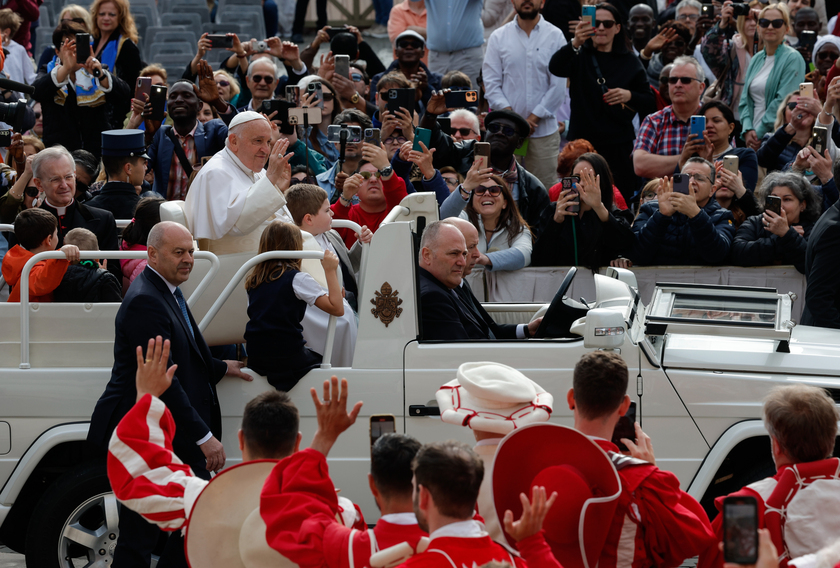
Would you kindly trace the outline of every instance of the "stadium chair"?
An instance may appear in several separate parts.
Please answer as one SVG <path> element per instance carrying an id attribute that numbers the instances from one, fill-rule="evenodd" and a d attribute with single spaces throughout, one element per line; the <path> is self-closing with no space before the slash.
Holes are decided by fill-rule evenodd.
<path id="1" fill-rule="evenodd" d="M 243 28 L 240 24 L 234 23 L 214 23 L 206 23 L 202 25 L 202 33 L 215 34 L 221 34 L 234 33 L 241 38 L 245 30 Z"/>
<path id="2" fill-rule="evenodd" d="M 165 55 L 185 55 L 192 59 L 195 50 L 193 44 L 186 42 L 173 42 L 169 43 L 157 43 L 153 45 L 150 51 L 150 59 L 156 60 Z"/>
<path id="3" fill-rule="evenodd" d="M 188 30 L 180 26 L 149 26 L 146 30 L 145 34 L 141 39 L 146 52 L 154 42 L 154 39 L 158 33 L 167 32 L 183 32 Z"/>
<path id="4" fill-rule="evenodd" d="M 244 26 L 245 32 L 245 37 L 240 37 L 240 40 L 253 38 L 264 39 L 265 35 L 265 24 L 262 12 L 262 8 L 251 6 L 230 6 L 223 12 L 219 12 L 216 19 L 217 23 L 237 23 Z"/>
<path id="5" fill-rule="evenodd" d="M 51 31 L 56 27 L 56 23 L 52 13 L 52 7 L 48 4 L 42 4 L 39 9 L 40 14 L 39 21 L 39 27 L 49 28 Z"/>
<path id="6" fill-rule="evenodd" d="M 203 23 L 201 17 L 196 13 L 164 13 L 161 17 L 161 22 L 163 27 L 172 26 L 182 26 L 187 29 L 192 31 L 196 34 L 196 38 L 201 36 Z"/>
<path id="7" fill-rule="evenodd" d="M 147 30 L 150 26 L 150 21 L 147 15 L 142 13 L 133 13 L 135 25 L 137 29 L 139 37 L 142 39 L 145 35 Z"/>
<path id="8" fill-rule="evenodd" d="M 149 25 L 160 26 L 160 17 L 157 8 L 154 4 L 149 4 L 135 3 L 130 6 L 130 12 L 136 19 L 138 15 L 144 15 Z"/>
<path id="9" fill-rule="evenodd" d="M 52 45 L 52 34 L 54 30 L 52 27 L 43 27 L 39 26 L 36 30 L 34 41 L 35 41 L 35 48 L 33 52 L 38 58 L 45 48 Z"/>
<path id="10" fill-rule="evenodd" d="M 202 23 L 210 23 L 210 13 L 206 6 L 188 5 L 183 5 L 175 2 L 170 9 L 170 13 L 175 13 L 179 14 L 192 13 L 197 14 L 201 19 Z"/>

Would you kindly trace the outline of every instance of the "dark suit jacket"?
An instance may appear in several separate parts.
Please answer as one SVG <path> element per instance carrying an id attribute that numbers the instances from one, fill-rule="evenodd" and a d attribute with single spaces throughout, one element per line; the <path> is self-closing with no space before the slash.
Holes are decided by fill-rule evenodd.
<path id="1" fill-rule="evenodd" d="M 801 323 L 805 325 L 836 328 L 840 328 L 840 201 L 838 201 L 821 216 L 812 230 L 808 241 L 805 259 L 805 273 L 807 280 L 805 295 L 805 303 Z"/>
<path id="2" fill-rule="evenodd" d="M 94 197 L 84 204 L 88 207 L 98 208 L 111 212 L 115 219 L 119 219 L 128 220 L 133 218 L 135 208 L 141 197 L 136 193 L 135 187 L 129 183 L 117 181 L 110 181 L 102 186 L 101 191 Z"/>
<path id="3" fill-rule="evenodd" d="M 499 339 L 516 339 L 516 324 L 498 324 L 493 319 L 486 311 L 478 300 L 474 295 L 468 282 L 464 279 L 462 285 L 456 290 L 464 305 L 468 307 L 472 312 L 476 319 L 483 323 L 492 334 L 492 338 Z"/>
<path id="4" fill-rule="evenodd" d="M 422 339 L 434 340 L 472 339 L 477 340 L 490 338 L 487 326 L 473 315 L 470 309 L 461 302 L 456 294 L 444 285 L 425 269 L 418 267 L 420 286 L 420 309 L 422 324 Z"/>
<path id="5" fill-rule="evenodd" d="M 173 127 L 164 125 L 156 132 L 151 145 L 147 151 L 149 157 L 150 166 L 154 171 L 154 191 L 166 199 L 167 195 L 170 171 L 175 146 L 165 132 Z M 211 156 L 224 148 L 225 141 L 228 135 L 228 128 L 226 122 L 222 119 L 213 119 L 205 123 L 197 122 L 194 138 L 196 151 L 193 158 L 193 165 L 199 163 L 202 157 Z M 228 122 L 238 113 L 233 112 L 224 115 Z"/>
<path id="6" fill-rule="evenodd" d="M 160 397 L 173 414 L 177 429 L 173 442 L 173 450 L 184 462 L 204 471 L 204 456 L 196 443 L 210 431 L 217 439 L 221 439 L 221 415 L 215 387 L 225 374 L 226 364 L 212 356 L 198 329 L 198 325 L 190 313 L 190 322 L 196 334 L 195 339 L 190 333 L 175 299 L 163 279 L 148 267 L 134 280 L 126 295 L 115 320 L 114 364 L 108 385 L 97 403 L 91 419 L 88 440 L 101 448 L 106 448 L 114 428 L 135 403 L 136 346 L 141 345 L 145 348 L 149 339 L 159 335 L 171 341 L 169 365 L 177 363 L 178 367 L 172 386 Z"/>

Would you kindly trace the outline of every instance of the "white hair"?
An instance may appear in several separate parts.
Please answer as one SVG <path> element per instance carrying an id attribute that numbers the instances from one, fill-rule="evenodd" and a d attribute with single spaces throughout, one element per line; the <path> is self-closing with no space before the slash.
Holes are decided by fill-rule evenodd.
<path id="1" fill-rule="evenodd" d="M 478 117 L 472 112 L 466 109 L 457 109 L 449 114 L 450 119 L 463 119 L 469 121 L 476 135 L 480 133 L 480 126 Z"/>
<path id="2" fill-rule="evenodd" d="M 700 82 L 705 83 L 706 77 L 703 69 L 699 62 L 693 56 L 678 56 L 672 63 L 672 72 L 675 67 L 685 65 L 692 65 L 696 71 L 696 77 Z M 683 2 L 694 1 L 696 0 L 683 0 Z"/>
<path id="3" fill-rule="evenodd" d="M 44 173 L 43 169 L 47 163 L 51 163 L 61 158 L 65 158 L 75 172 L 75 161 L 71 153 L 64 147 L 60 145 L 56 145 L 45 149 L 37 153 L 33 159 L 32 166 L 33 177 L 38 179 L 44 181 L 40 176 Z"/>
<path id="4" fill-rule="evenodd" d="M 251 61 L 248 67 L 247 72 L 247 77 L 250 78 L 256 65 L 261 64 L 270 64 L 273 70 L 273 75 L 276 80 L 279 76 L 279 70 L 278 66 L 275 62 L 273 57 L 262 57 Z"/>
<path id="5" fill-rule="evenodd" d="M 702 5 L 699 1 L 695 0 L 683 0 L 676 6 L 675 13 L 678 16 L 683 8 L 687 7 L 691 7 L 696 8 L 698 12 L 702 10 Z"/>

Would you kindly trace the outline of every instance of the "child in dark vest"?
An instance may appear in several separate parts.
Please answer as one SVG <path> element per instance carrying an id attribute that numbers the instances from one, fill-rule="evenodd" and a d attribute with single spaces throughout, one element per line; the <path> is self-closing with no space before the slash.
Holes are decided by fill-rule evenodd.
<path id="1" fill-rule="evenodd" d="M 300 271 L 301 259 L 280 259 L 264 261 L 253 268 L 246 280 L 245 285 L 249 298 L 248 313 L 249 319 L 245 333 L 249 356 L 249 367 L 267 378 L 270 384 L 281 391 L 288 391 L 310 370 L 320 365 L 322 356 L 306 347 L 301 324 L 307 305 L 314 305 L 329 314 L 340 318 L 344 313 L 341 283 L 337 280 L 338 256 L 326 250 L 322 262 L 329 290 L 324 290 L 309 274 Z M 274 251 L 302 251 L 301 231 L 294 225 L 275 220 L 264 231 L 260 240 L 259 253 Z"/>
<path id="2" fill-rule="evenodd" d="M 84 303 L 121 302 L 122 298 L 122 287 L 116 277 L 110 272 L 105 269 L 105 265 L 96 260 L 88 259 L 68 267 L 59 286 L 54 290 L 54 302 Z M 77 246 L 80 251 L 99 251 L 97 236 L 86 228 L 74 228 L 65 235 L 65 243 Z"/>

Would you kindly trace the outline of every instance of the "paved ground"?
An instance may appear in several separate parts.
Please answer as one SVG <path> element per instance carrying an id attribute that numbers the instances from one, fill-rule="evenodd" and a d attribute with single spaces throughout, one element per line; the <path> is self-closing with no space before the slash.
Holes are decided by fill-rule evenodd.
<path id="1" fill-rule="evenodd" d="M 17 554 L 0 545 L 0 568 L 24 568 L 26 566 L 23 555 Z"/>

